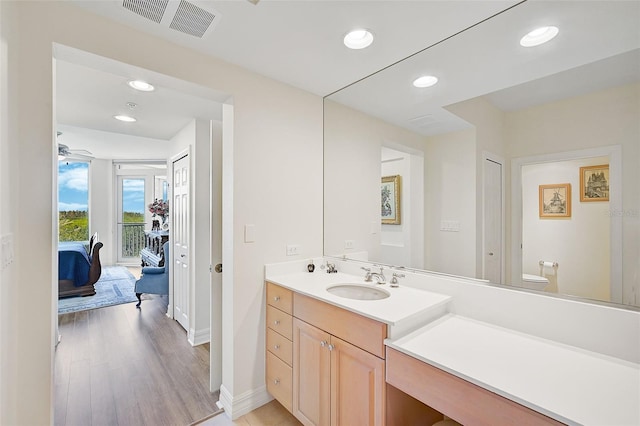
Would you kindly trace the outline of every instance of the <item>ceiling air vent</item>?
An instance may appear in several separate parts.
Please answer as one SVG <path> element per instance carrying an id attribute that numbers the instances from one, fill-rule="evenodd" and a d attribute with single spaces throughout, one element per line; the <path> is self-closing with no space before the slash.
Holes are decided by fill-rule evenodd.
<path id="1" fill-rule="evenodd" d="M 135 13 L 156 23 L 160 23 L 167 6 L 169 0 L 123 0 L 123 7 Z"/>
<path id="2" fill-rule="evenodd" d="M 213 21 L 216 16 L 212 13 L 184 0 L 181 0 L 174 17 L 170 25 L 170 28 L 187 34 L 201 38 L 205 33 Z"/>
<path id="3" fill-rule="evenodd" d="M 410 119 L 409 121 L 411 125 L 421 128 L 425 128 L 430 126 L 438 121 L 436 118 L 434 118 L 432 114 L 427 114 Z"/>

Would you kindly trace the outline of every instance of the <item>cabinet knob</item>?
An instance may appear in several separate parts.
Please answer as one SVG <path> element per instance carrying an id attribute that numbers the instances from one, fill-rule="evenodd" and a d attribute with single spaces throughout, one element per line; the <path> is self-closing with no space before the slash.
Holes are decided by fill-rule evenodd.
<path id="1" fill-rule="evenodd" d="M 278 344 L 274 345 L 274 349 L 277 350 L 281 349 L 280 348 L 280 346 L 281 345 Z"/>
<path id="2" fill-rule="evenodd" d="M 275 320 L 274 323 L 276 326 L 280 324 L 280 320 Z"/>
<path id="3" fill-rule="evenodd" d="M 321 341 L 320 343 L 321 347 L 325 347 L 327 344 L 327 342 L 325 341 Z"/>
<path id="4" fill-rule="evenodd" d="M 275 385 L 279 385 L 280 381 L 280 379 L 275 379 L 274 382 Z"/>
<path id="5" fill-rule="evenodd" d="M 335 347 L 334 345 L 330 344 L 329 343 L 328 348 L 331 352 Z"/>
<path id="6" fill-rule="evenodd" d="M 281 300 L 280 296 L 275 296 L 274 299 L 275 302 L 277 302 Z"/>

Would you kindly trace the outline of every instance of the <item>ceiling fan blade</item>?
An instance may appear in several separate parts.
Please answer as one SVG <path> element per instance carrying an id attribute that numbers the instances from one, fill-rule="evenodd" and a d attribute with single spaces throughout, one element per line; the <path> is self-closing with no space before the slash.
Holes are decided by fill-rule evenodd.
<path id="1" fill-rule="evenodd" d="M 89 161 L 95 159 L 93 158 L 96 158 L 91 155 L 80 154 L 78 153 L 70 152 L 62 156 L 64 157 L 58 160 L 60 161 L 77 160 L 85 161 Z"/>

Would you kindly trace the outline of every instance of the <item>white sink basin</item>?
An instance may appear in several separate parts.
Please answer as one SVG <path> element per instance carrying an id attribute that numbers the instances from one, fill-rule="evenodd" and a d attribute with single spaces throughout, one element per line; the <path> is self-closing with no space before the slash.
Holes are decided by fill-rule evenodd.
<path id="1" fill-rule="evenodd" d="M 380 288 L 376 287 L 358 284 L 341 284 L 328 287 L 326 290 L 330 293 L 337 296 L 351 299 L 362 300 L 378 300 L 387 298 L 391 295 L 389 292 Z"/>

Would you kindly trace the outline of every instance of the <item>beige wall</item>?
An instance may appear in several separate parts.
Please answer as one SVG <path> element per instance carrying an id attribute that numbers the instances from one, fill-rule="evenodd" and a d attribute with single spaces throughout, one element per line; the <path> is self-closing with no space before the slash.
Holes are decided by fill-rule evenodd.
<path id="1" fill-rule="evenodd" d="M 7 5 L 2 1 L 3 46 L 19 54 L 9 66 L 3 59 L 2 77 L 10 79 L 3 87 L 15 88 L 16 92 L 4 96 L 12 110 L 3 110 L 2 123 L 11 126 L 2 132 L 2 149 L 12 151 L 15 166 L 7 173 L 2 159 L 2 198 L 11 200 L 9 208 L 2 202 L 2 232 L 13 231 L 16 239 L 16 262 L 11 273 L 17 285 L 9 291 L 2 289 L 2 327 L 13 332 L 2 335 L 2 390 L 11 390 L 11 396 L 4 393 L 2 418 L 18 424 L 49 424 L 52 419 L 52 341 L 55 312 L 54 290 L 55 274 L 53 181 L 54 171 L 52 43 L 59 43 L 229 93 L 233 96 L 235 112 L 233 162 L 224 166 L 231 168 L 234 178 L 234 209 L 233 234 L 233 263 L 225 265 L 234 270 L 234 282 L 223 283 L 224 291 L 232 294 L 232 305 L 224 308 L 231 312 L 223 332 L 231 336 L 222 356 L 234 358 L 233 368 L 224 384 L 235 400 L 264 386 L 264 315 L 263 263 L 288 260 L 285 255 L 285 244 L 294 242 L 300 245 L 302 259 L 322 252 L 322 99 L 239 68 L 87 13 L 68 2 L 23 2 Z M 244 223 L 255 223 L 258 239 L 254 244 L 245 244 L 242 239 Z M 5 356 L 7 346 L 15 350 Z M 38 284 L 30 286 L 20 285 L 27 282 Z M 32 260 L 40 259 L 35 268 Z M 7 69 L 15 71 L 7 77 Z"/>
<path id="2" fill-rule="evenodd" d="M 606 301 L 610 301 L 610 220 L 608 214 L 609 202 L 580 202 L 580 179 L 578 171 L 582 166 L 608 164 L 609 158 L 596 157 L 591 159 L 586 159 L 535 164 L 523 167 L 522 174 L 523 225 L 522 232 L 523 247 L 522 252 L 522 273 L 539 275 L 539 261 L 558 262 L 557 277 L 558 293 Z M 571 218 L 553 219 L 540 219 L 539 214 L 539 185 L 554 184 L 557 183 L 571 183 Z"/>
<path id="3" fill-rule="evenodd" d="M 476 167 L 475 191 L 477 195 L 476 200 L 476 266 L 475 277 L 482 278 L 483 268 L 483 240 L 482 236 L 483 224 L 483 183 L 484 157 L 485 153 L 491 154 L 493 159 L 506 159 L 508 148 L 505 143 L 504 130 L 504 112 L 494 106 L 483 98 L 479 97 L 448 106 L 446 109 L 467 121 L 475 127 L 476 133 L 475 137 Z M 511 216 L 508 204 L 506 202 L 504 215 L 505 219 L 505 228 L 509 229 Z M 506 276 L 509 276 L 510 259 L 507 249 L 505 253 Z M 503 176 L 507 177 L 510 173 L 509 164 L 505 161 L 502 168 Z M 509 179 L 505 179 L 505 185 L 503 189 L 505 196 L 509 193 Z"/>
<path id="4" fill-rule="evenodd" d="M 100 159 L 95 159 L 91 161 L 89 169 L 90 176 L 89 201 L 90 229 L 91 233 L 98 232 L 100 240 L 105 245 L 100 251 L 101 265 L 111 265 L 115 264 L 117 259 L 114 220 L 115 209 L 114 205 L 115 201 L 113 165 L 112 160 Z"/>
<path id="5" fill-rule="evenodd" d="M 402 145 L 411 149 L 424 153 L 424 137 L 387 123 L 332 101 L 326 101 L 324 110 L 325 118 L 325 205 L 325 244 L 324 249 L 326 254 L 337 255 L 366 251 L 372 261 L 382 261 L 381 257 L 380 190 L 379 181 L 381 173 L 381 146 L 395 147 Z M 354 240 L 354 249 L 345 249 L 345 240 Z"/>
<path id="6" fill-rule="evenodd" d="M 470 129 L 427 138 L 427 149 L 425 157 L 425 209 L 426 223 L 425 227 L 426 269 L 451 274 L 472 277 L 476 277 L 476 188 L 475 184 L 476 174 L 476 130 Z M 459 231 L 455 232 L 441 230 L 441 221 L 456 221 L 459 225 Z"/>
<path id="7" fill-rule="evenodd" d="M 17 109 L 10 107 L 12 101 L 16 100 L 16 87 L 12 80 L 17 70 L 16 25 L 12 18 L 14 4 L 7 2 L 0 2 L 0 200 L 0 237 L 17 232 L 18 198 L 18 186 L 14 176 L 18 169 L 18 145 L 11 142 L 17 139 Z M 15 284 L 17 275 L 18 259 L 13 264 L 4 269 L 0 264 L 0 424 L 16 424 L 18 417 L 17 409 L 18 396 L 14 388 L 18 381 L 18 372 L 16 366 L 18 355 L 16 348 L 18 343 L 18 334 L 13 331 L 16 325 L 16 306 L 19 293 Z"/>

